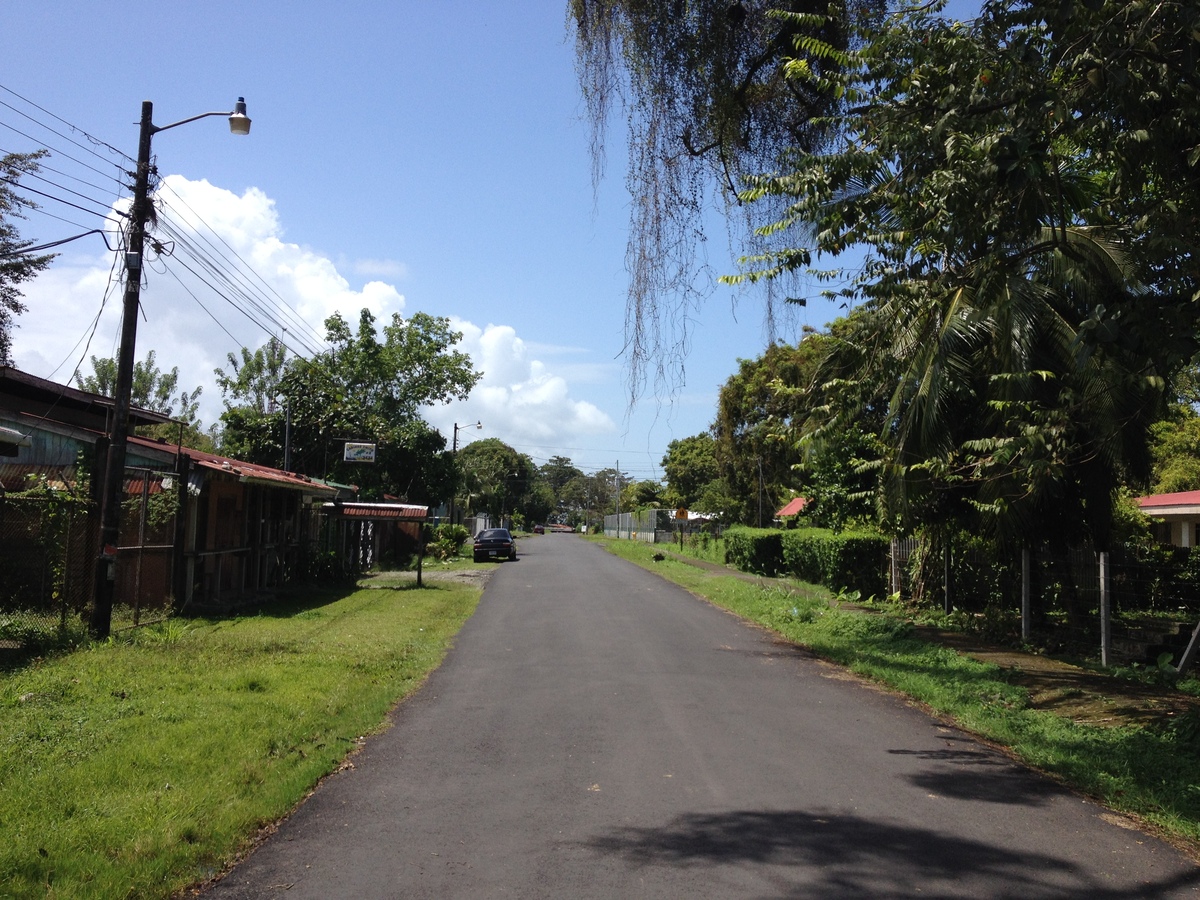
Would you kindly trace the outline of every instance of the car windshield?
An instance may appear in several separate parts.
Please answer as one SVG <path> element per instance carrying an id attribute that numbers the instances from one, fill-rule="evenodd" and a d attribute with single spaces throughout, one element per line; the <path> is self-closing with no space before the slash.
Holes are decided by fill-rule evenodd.
<path id="1" fill-rule="evenodd" d="M 504 529 L 491 529 L 480 532 L 478 536 L 478 540 L 509 540 L 509 533 Z"/>

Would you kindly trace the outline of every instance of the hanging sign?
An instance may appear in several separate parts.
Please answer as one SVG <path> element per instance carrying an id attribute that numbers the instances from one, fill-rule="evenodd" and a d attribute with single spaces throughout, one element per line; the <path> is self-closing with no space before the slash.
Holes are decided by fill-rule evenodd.
<path id="1" fill-rule="evenodd" d="M 375 461 L 376 443 L 354 442 L 346 442 L 344 449 L 344 461 L 349 462 L 355 462 L 372 463 Z"/>

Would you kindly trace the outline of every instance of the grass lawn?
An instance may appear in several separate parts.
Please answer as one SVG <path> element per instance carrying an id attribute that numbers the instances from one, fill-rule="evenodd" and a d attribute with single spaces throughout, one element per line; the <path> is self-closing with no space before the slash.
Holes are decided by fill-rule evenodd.
<path id="1" fill-rule="evenodd" d="M 707 571 L 671 558 L 654 561 L 655 546 L 632 541 L 600 539 L 607 549 L 670 580 L 720 606 L 767 627 L 858 674 L 900 691 L 984 738 L 1009 748 L 1018 758 L 1111 807 L 1137 817 L 1196 856 L 1200 856 L 1200 715 L 1194 711 L 1169 721 L 1106 727 L 1079 724 L 1048 711 L 1032 708 L 1027 690 L 1014 684 L 1011 670 L 979 662 L 944 646 L 917 638 L 910 623 L 890 614 L 833 608 L 828 590 L 805 584 L 752 583 L 729 574 Z"/>
<path id="2" fill-rule="evenodd" d="M 171 620 L 80 651 L 45 659 L 0 675 L 0 896 L 52 898 L 166 897 L 216 873 L 248 845 L 258 829 L 288 813 L 323 776 L 338 769 L 364 736 L 381 728 L 390 707 L 417 688 L 441 659 L 479 600 L 479 585 L 437 581 L 378 589 L 304 595 L 241 618 L 222 620 Z"/>

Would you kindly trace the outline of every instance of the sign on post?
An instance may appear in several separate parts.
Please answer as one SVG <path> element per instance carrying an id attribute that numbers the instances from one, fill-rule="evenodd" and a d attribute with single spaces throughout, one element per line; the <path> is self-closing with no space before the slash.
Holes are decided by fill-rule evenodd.
<path id="1" fill-rule="evenodd" d="M 376 444 L 363 442 L 346 442 L 344 449 L 344 462 L 352 462 L 373 463 L 375 459 Z"/>

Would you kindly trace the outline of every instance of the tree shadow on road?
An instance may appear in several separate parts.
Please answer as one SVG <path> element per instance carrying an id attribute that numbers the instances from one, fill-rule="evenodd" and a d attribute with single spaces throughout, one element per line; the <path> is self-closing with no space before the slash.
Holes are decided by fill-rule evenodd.
<path id="1" fill-rule="evenodd" d="M 845 813 L 732 811 L 724 813 L 683 815 L 663 827 L 627 827 L 610 830 L 587 843 L 591 851 L 618 855 L 644 866 L 765 867 L 761 876 L 779 888 L 771 896 L 859 898 L 920 898 L 979 897 L 1070 900 L 1108 900 L 1118 898 L 1157 898 L 1190 894 L 1200 886 L 1200 871 L 1183 859 L 1158 861 L 1156 881 L 1144 881 L 1117 860 L 1109 872 L 1093 872 L 1050 847 L 1041 853 L 1022 852 L 940 831 L 869 820 Z"/>

